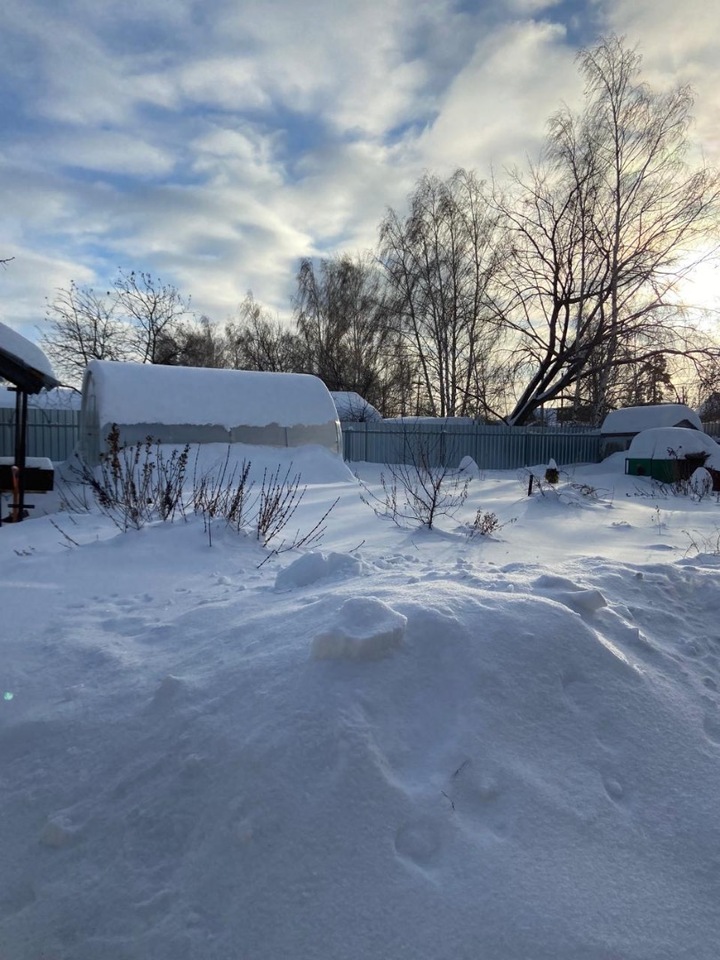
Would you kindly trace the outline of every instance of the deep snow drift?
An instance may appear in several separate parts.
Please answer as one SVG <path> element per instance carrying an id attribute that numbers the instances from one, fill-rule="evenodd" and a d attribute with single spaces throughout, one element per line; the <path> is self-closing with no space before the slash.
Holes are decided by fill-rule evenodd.
<path id="1" fill-rule="evenodd" d="M 323 482 L 323 461 L 307 454 L 305 468 L 312 480 L 296 521 L 308 525 L 338 496 L 321 548 L 270 559 L 256 543 L 216 524 L 211 547 L 200 519 L 120 534 L 104 517 L 61 513 L 0 529 L 2 615 L 0 956 L 5 960 L 356 960 L 404 957 L 421 960 L 715 960 L 720 939 L 717 799 L 720 794 L 720 506 L 713 497 L 696 502 L 622 474 L 622 458 L 573 471 L 573 484 L 527 498 L 525 477 L 491 472 L 473 480 L 462 515 L 435 532 L 403 530 L 373 514 L 345 469 Z M 503 526 L 492 537 L 466 537 L 463 528 L 479 508 L 496 513 Z M 357 471 L 377 492 L 379 468 L 360 464 Z"/>

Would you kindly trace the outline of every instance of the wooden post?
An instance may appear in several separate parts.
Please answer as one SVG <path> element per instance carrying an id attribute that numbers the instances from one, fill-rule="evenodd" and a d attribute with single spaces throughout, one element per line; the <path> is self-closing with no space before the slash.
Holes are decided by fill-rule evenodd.
<path id="1" fill-rule="evenodd" d="M 26 391 L 17 386 L 16 391 L 15 462 L 13 473 L 13 522 L 20 522 L 24 518 L 25 510 L 24 500 L 25 488 L 27 415 L 28 408 Z"/>
<path id="2" fill-rule="evenodd" d="M 13 523 L 19 522 L 22 518 L 22 514 L 20 508 L 20 471 L 16 464 L 11 467 L 12 476 L 13 496 L 13 501 L 11 519 Z"/>

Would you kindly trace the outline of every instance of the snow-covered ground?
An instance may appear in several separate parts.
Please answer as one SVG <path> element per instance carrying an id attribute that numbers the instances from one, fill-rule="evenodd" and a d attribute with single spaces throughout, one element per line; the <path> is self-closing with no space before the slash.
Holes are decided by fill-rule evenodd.
<path id="1" fill-rule="evenodd" d="M 292 525 L 307 528 L 338 497 L 321 547 L 268 560 L 262 547 L 215 522 L 211 546 L 201 518 L 121 533 L 101 515 L 56 513 L 0 529 L 1 644 L 0 757 L 0 959 L 5 960 L 668 960 L 717 960 L 720 937 L 720 509 L 714 496 L 701 500 L 654 493 L 651 480 L 623 476 L 623 457 L 571 471 L 558 492 L 527 494 L 527 478 L 510 472 L 475 476 L 460 518 L 441 520 L 437 531 L 402 529 L 372 513 L 351 473 L 322 453 L 295 453 L 309 488 Z M 505 524 L 491 538 L 463 533 L 479 507 Z M 353 467 L 376 493 L 380 467 Z"/>

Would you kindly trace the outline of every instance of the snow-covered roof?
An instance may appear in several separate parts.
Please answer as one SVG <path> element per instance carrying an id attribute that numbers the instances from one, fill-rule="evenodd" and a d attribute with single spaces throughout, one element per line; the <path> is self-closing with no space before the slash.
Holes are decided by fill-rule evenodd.
<path id="1" fill-rule="evenodd" d="M 150 365 L 93 360 L 86 370 L 83 393 L 92 379 L 100 423 L 218 425 L 231 429 L 239 425 L 262 426 L 273 423 L 282 427 L 319 424 L 337 421 L 337 413 L 331 397 L 322 381 L 311 375 Z"/>
<path id="2" fill-rule="evenodd" d="M 608 413 L 600 429 L 603 434 L 629 434 L 638 433 L 643 430 L 660 427 L 689 426 L 702 431 L 702 424 L 697 413 L 684 404 L 667 404 L 644 405 L 624 408 Z"/>
<path id="3" fill-rule="evenodd" d="M 338 416 L 341 421 L 374 422 L 382 419 L 380 412 L 371 404 L 356 392 L 348 391 L 329 391 L 337 409 Z"/>
<path id="4" fill-rule="evenodd" d="M 664 459 L 680 458 L 690 454 L 707 453 L 716 457 L 720 458 L 720 447 L 713 438 L 703 432 L 688 428 L 670 427 L 661 427 L 644 430 L 634 437 L 627 452 L 627 456 L 635 458 Z"/>
<path id="5" fill-rule="evenodd" d="M 28 392 L 34 393 L 45 387 L 53 387 L 59 385 L 48 359 L 40 348 L 13 329 L 0 322 L 0 375 Z"/>

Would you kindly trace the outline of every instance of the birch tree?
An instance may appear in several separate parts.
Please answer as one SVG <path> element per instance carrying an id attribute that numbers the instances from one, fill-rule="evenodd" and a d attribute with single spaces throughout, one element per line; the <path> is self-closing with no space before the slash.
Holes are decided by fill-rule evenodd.
<path id="1" fill-rule="evenodd" d="M 319 261 L 317 268 L 311 259 L 302 259 L 298 276 L 298 291 L 295 299 L 297 335 L 303 346 L 304 370 L 320 377 L 331 390 L 357 392 L 375 406 L 379 400 L 389 355 L 391 329 L 389 325 L 384 278 L 370 255 L 350 256 L 346 254 Z"/>
<path id="2" fill-rule="evenodd" d="M 487 390 L 494 353 L 501 331 L 496 323 L 489 289 L 501 255 L 498 241 L 496 212 L 491 209 L 482 183 L 470 172 L 460 169 L 447 180 L 431 175 L 422 176 L 409 200 L 409 213 L 404 217 L 391 209 L 380 227 L 380 257 L 388 274 L 397 326 L 418 369 L 430 410 L 436 416 L 468 415 L 487 405 Z"/>
<path id="3" fill-rule="evenodd" d="M 540 405 L 562 396 L 580 395 L 584 384 L 593 383 L 597 420 L 608 406 L 613 382 L 620 367 L 647 363 L 658 357 L 680 354 L 699 363 L 713 355 L 713 347 L 681 316 L 676 294 L 679 284 L 703 255 L 697 252 L 717 234 L 718 176 L 703 164 L 693 168 L 686 162 L 692 97 L 687 87 L 678 87 L 667 93 L 654 93 L 640 78 L 641 57 L 615 36 L 580 54 L 579 67 L 585 82 L 585 105 L 578 115 L 565 108 L 552 118 L 543 161 L 528 174 L 514 173 L 510 190 L 496 201 L 512 237 L 513 256 L 505 262 L 501 282 L 508 305 L 502 319 L 513 337 L 515 378 L 522 386 L 509 418 L 510 423 L 523 424 Z"/>

